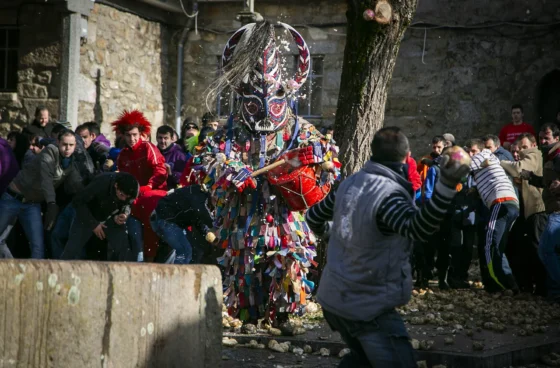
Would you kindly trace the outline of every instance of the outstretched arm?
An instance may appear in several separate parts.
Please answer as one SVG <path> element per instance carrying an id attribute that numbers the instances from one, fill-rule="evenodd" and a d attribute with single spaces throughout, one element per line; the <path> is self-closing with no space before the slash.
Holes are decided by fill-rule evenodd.
<path id="1" fill-rule="evenodd" d="M 316 204 L 310 208 L 307 212 L 305 216 L 306 221 L 312 231 L 317 235 L 323 235 L 329 231 L 329 226 L 328 221 L 332 221 L 334 213 L 334 208 L 336 192 L 335 190 L 331 190 L 331 191 L 324 200 Z"/>

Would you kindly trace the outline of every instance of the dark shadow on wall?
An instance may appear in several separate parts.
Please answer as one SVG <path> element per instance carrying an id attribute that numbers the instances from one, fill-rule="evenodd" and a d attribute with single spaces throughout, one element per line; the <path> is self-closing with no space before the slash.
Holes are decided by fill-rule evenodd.
<path id="1" fill-rule="evenodd" d="M 557 112 L 560 111 L 560 70 L 557 69 L 550 72 L 543 77 L 539 83 L 538 96 L 538 115 L 539 117 L 538 122 L 539 126 L 546 123 L 555 122 Z"/>
<path id="2" fill-rule="evenodd" d="M 94 113 L 94 120 L 100 127 L 103 121 L 103 110 L 100 102 L 101 90 L 101 70 L 99 69 L 97 70 L 96 85 L 96 99 L 93 111 Z"/>
<path id="3" fill-rule="evenodd" d="M 210 287 L 205 294 L 206 309 L 200 313 L 201 317 L 205 320 L 200 321 L 199 325 L 190 325 L 184 324 L 180 325 L 164 336 L 158 337 L 152 346 L 145 363 L 140 367 L 147 368 L 216 368 L 220 366 L 221 361 L 222 321 L 221 316 L 222 306 L 218 298 L 214 289 Z M 197 305 L 194 301 L 192 305 Z M 199 339 L 194 339 L 195 335 Z"/>

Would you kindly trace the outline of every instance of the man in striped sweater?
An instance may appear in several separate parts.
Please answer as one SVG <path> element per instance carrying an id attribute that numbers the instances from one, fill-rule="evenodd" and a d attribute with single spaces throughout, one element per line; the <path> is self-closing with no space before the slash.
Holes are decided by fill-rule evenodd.
<path id="1" fill-rule="evenodd" d="M 478 192 L 484 204 L 490 212 L 481 211 L 484 218 L 480 221 L 485 224 L 484 235 L 479 241 L 479 254 L 482 280 L 486 291 L 491 292 L 501 291 L 507 289 L 512 290 L 515 294 L 519 291 L 508 262 L 505 252 L 508 235 L 515 221 L 519 215 L 519 201 L 511 181 L 502 167 L 499 160 L 490 150 L 486 149 L 482 140 L 474 139 L 467 143 L 466 148 L 472 158 L 471 167 L 477 187 Z"/>
<path id="2" fill-rule="evenodd" d="M 470 172 L 469 167 L 456 161 L 450 162 L 449 156 L 445 156 L 441 163 L 440 179 L 436 184 L 433 196 L 421 209 L 415 208 L 412 185 L 407 179 L 407 172 L 404 166 L 409 150 L 407 137 L 397 127 L 386 127 L 376 132 L 372 144 L 372 156 L 362 169 L 342 182 L 336 192 L 331 192 L 324 201 L 311 208 L 306 215 L 307 223 L 318 236 L 330 231 L 326 265 L 321 276 L 317 297 L 323 308 L 324 315 L 331 328 L 339 332 L 351 350 L 351 354 L 345 356 L 339 366 L 416 367 L 414 355 L 404 323 L 394 308 L 409 301 L 412 289 L 411 267 L 409 259 L 413 241 L 425 241 L 437 230 L 447 211 L 456 192 L 454 187 Z M 332 220 L 332 227 L 326 224 Z"/>

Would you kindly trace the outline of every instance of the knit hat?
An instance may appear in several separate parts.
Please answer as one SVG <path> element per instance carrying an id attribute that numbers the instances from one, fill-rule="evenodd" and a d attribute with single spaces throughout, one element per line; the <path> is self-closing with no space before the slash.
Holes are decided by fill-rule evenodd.
<path id="1" fill-rule="evenodd" d="M 454 146 L 455 142 L 455 137 L 450 133 L 445 133 L 444 135 L 443 133 L 443 138 L 447 141 L 451 142 Z"/>

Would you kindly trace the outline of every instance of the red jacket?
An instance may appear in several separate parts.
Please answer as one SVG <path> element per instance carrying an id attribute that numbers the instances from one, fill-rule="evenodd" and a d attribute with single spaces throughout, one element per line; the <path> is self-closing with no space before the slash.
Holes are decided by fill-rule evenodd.
<path id="1" fill-rule="evenodd" d="M 413 158 L 409 156 L 407 159 L 408 171 L 409 180 L 412 184 L 412 186 L 415 193 L 421 187 L 422 183 L 422 181 L 420 175 L 417 170 L 417 166 L 416 162 Z"/>
<path id="2" fill-rule="evenodd" d="M 167 186 L 166 182 L 168 176 L 164 158 L 156 146 L 149 142 L 140 140 L 134 147 L 125 147 L 120 153 L 117 159 L 117 170 L 131 174 L 138 180 L 142 193 L 150 188 L 154 190 L 166 190 Z"/>

